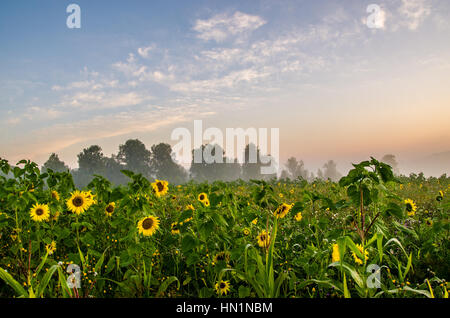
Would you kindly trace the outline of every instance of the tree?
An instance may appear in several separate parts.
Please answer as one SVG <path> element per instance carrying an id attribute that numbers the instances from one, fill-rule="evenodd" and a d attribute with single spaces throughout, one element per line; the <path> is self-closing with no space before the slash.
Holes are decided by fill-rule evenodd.
<path id="1" fill-rule="evenodd" d="M 104 162 L 105 170 L 104 175 L 112 184 L 119 185 L 121 184 L 124 185 L 128 182 L 129 182 L 129 178 L 124 175 L 121 171 L 121 170 L 126 169 L 124 165 L 120 164 L 115 155 L 110 156 L 112 157 L 106 157 L 104 158 Z"/>
<path id="2" fill-rule="evenodd" d="M 161 179 L 166 180 L 174 184 L 180 184 L 186 181 L 188 176 L 186 170 L 180 165 L 175 162 L 172 156 L 172 149 L 170 145 L 165 143 L 160 143 L 151 147 L 151 162 L 150 164 L 152 172 L 157 179 Z"/>
<path id="3" fill-rule="evenodd" d="M 145 146 L 142 142 L 137 139 L 130 139 L 125 142 L 125 144 L 119 146 L 119 152 L 117 156 L 118 162 L 125 165 L 125 169 L 132 171 L 136 173 L 140 173 L 146 177 L 151 177 L 151 171 L 150 167 L 151 163 L 151 153 Z"/>
<path id="4" fill-rule="evenodd" d="M 332 181 L 338 181 L 342 176 L 337 170 L 337 165 L 333 160 L 329 160 L 328 162 L 324 164 L 323 168 L 324 168 L 323 178 L 326 180 L 330 179 Z"/>
<path id="5" fill-rule="evenodd" d="M 60 160 L 58 155 L 54 153 L 52 153 L 49 158 L 44 164 L 41 169 L 41 172 L 44 173 L 49 169 L 53 170 L 55 172 L 66 172 L 70 170 L 70 169 L 64 162 Z"/>
<path id="6" fill-rule="evenodd" d="M 290 157 L 292 158 L 289 158 L 286 164 L 287 171 L 289 179 L 296 179 L 300 177 L 304 179 L 308 179 L 309 173 L 304 167 L 304 163 L 302 160 L 298 161 L 295 157 Z"/>
<path id="7" fill-rule="evenodd" d="M 229 163 L 230 160 L 226 157 L 223 148 L 218 145 L 206 144 L 192 151 L 192 160 L 190 170 L 191 178 L 199 182 L 220 180 L 225 181 L 231 181 L 240 178 L 241 172 L 241 167 L 236 159 Z M 197 152 L 201 152 L 202 156 L 202 162 L 194 162 L 195 154 Z M 204 154 L 210 154 L 211 158 L 206 159 Z M 209 159 L 211 159 L 212 163 Z"/>
<path id="8" fill-rule="evenodd" d="M 78 159 L 78 164 L 79 168 L 71 174 L 73 174 L 74 181 L 77 187 L 83 187 L 87 185 L 91 180 L 94 174 L 103 175 L 104 177 L 105 169 L 105 159 L 103 155 L 101 147 L 97 145 L 93 145 L 88 148 L 83 149 L 83 151 L 77 155 Z"/>
<path id="9" fill-rule="evenodd" d="M 249 143 L 246 147 L 244 151 L 244 162 L 242 166 L 242 179 L 246 181 L 253 179 L 263 179 L 263 175 L 261 174 L 261 170 L 262 164 L 260 158 L 260 151 L 253 143 Z"/>
<path id="10" fill-rule="evenodd" d="M 392 169 L 395 175 L 398 175 L 399 173 L 398 163 L 396 159 L 395 155 L 391 154 L 387 154 L 382 157 L 381 161 L 391 166 Z"/>

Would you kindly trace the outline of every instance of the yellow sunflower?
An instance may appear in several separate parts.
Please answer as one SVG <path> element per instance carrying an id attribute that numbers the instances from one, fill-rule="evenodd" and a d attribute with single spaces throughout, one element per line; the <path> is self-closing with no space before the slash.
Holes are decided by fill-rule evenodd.
<path id="1" fill-rule="evenodd" d="M 364 255 L 365 260 L 368 260 L 369 251 L 365 250 L 363 246 L 359 244 L 356 244 L 356 246 L 360 252 Z M 352 252 L 352 254 L 354 258 L 355 263 L 362 265 L 363 263 L 363 261 L 357 257 L 356 253 Z"/>
<path id="2" fill-rule="evenodd" d="M 70 198 L 66 201 L 66 204 L 68 208 L 71 212 L 75 213 L 78 215 L 86 211 L 90 206 L 92 201 L 85 196 L 85 192 L 81 192 L 77 190 L 76 191 L 72 193 Z"/>
<path id="3" fill-rule="evenodd" d="M 202 202 L 203 203 L 208 200 L 208 197 L 206 193 L 200 193 L 198 196 L 198 201 Z"/>
<path id="4" fill-rule="evenodd" d="M 115 202 L 112 202 L 108 204 L 105 209 L 105 213 L 109 216 L 111 216 L 113 213 L 115 209 Z"/>
<path id="5" fill-rule="evenodd" d="M 53 216 L 52 217 L 53 222 L 54 221 L 58 221 L 60 214 L 59 210 L 58 212 L 57 210 Z"/>
<path id="6" fill-rule="evenodd" d="M 283 203 L 278 207 L 274 213 L 274 215 L 278 218 L 284 218 L 291 209 L 293 206 L 293 204 L 290 205 L 288 204 Z"/>
<path id="7" fill-rule="evenodd" d="M 224 262 L 228 263 L 230 259 L 230 253 L 226 251 L 223 251 L 218 253 L 214 256 L 213 261 L 214 263 L 218 263 L 220 261 L 226 261 Z"/>
<path id="8" fill-rule="evenodd" d="M 175 234 L 179 234 L 180 232 L 178 225 L 178 222 L 173 222 L 171 225 L 171 233 L 175 235 Z"/>
<path id="9" fill-rule="evenodd" d="M 139 233 L 144 235 L 145 236 L 152 236 L 159 227 L 159 225 L 160 221 L 159 221 L 158 217 L 153 216 L 149 216 L 142 219 L 138 222 L 138 225 Z"/>
<path id="10" fill-rule="evenodd" d="M 243 234 L 246 236 L 249 236 L 251 234 L 249 229 L 248 228 L 244 228 L 243 230 Z"/>
<path id="11" fill-rule="evenodd" d="M 191 204 L 187 205 L 185 208 L 185 210 L 188 210 L 195 211 L 195 209 L 193 205 Z"/>
<path id="12" fill-rule="evenodd" d="M 436 198 L 437 201 L 439 202 L 443 200 L 444 195 L 443 191 L 439 191 L 438 196 Z"/>
<path id="13" fill-rule="evenodd" d="M 52 255 L 56 250 L 56 243 L 57 242 L 53 241 L 51 243 L 46 245 L 46 250 L 48 253 L 48 255 Z"/>
<path id="14" fill-rule="evenodd" d="M 34 221 L 39 222 L 44 221 L 48 221 L 50 216 L 50 211 L 48 205 L 44 204 L 35 204 L 30 210 L 30 216 Z"/>
<path id="15" fill-rule="evenodd" d="M 414 216 L 417 209 L 417 207 L 413 200 L 409 199 L 408 199 L 404 201 L 406 210 L 409 217 L 410 216 Z"/>
<path id="16" fill-rule="evenodd" d="M 256 239 L 257 239 L 257 242 L 260 247 L 268 248 L 270 244 L 270 235 L 264 230 L 261 232 L 260 232 Z"/>
<path id="17" fill-rule="evenodd" d="M 52 192 L 51 190 L 51 194 L 52 198 L 56 200 L 57 201 L 61 200 L 60 199 L 59 193 L 57 191 L 53 190 Z"/>
<path id="18" fill-rule="evenodd" d="M 258 218 L 255 218 L 254 221 L 253 219 L 251 223 L 255 225 L 257 224 L 258 220 Z"/>
<path id="19" fill-rule="evenodd" d="M 92 194 L 91 190 L 82 192 L 84 195 L 88 203 L 89 207 L 92 205 L 96 204 L 98 202 L 95 200 L 95 196 L 96 195 Z"/>
<path id="20" fill-rule="evenodd" d="M 298 212 L 294 217 L 296 221 L 301 221 L 302 219 L 302 213 L 300 212 Z"/>
<path id="21" fill-rule="evenodd" d="M 340 261 L 339 247 L 338 244 L 333 244 L 332 258 L 332 262 L 336 262 Z"/>
<path id="22" fill-rule="evenodd" d="M 230 281 L 225 281 L 221 280 L 221 281 L 216 283 L 215 286 L 216 291 L 218 295 L 223 295 L 223 294 L 227 295 L 227 294 L 230 290 L 231 286 L 229 282 Z"/>
<path id="23" fill-rule="evenodd" d="M 165 195 L 168 191 L 169 190 L 168 185 L 169 184 L 167 181 L 155 179 L 155 182 L 151 183 L 151 185 L 157 197 L 159 197 Z"/>

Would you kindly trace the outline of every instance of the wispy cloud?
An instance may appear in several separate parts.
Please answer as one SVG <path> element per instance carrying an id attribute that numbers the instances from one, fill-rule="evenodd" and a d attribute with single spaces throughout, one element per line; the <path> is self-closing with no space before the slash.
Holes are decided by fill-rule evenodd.
<path id="1" fill-rule="evenodd" d="M 193 28 L 198 33 L 197 37 L 205 41 L 212 40 L 218 42 L 222 42 L 230 38 L 244 35 L 257 29 L 267 22 L 259 16 L 246 14 L 238 11 L 232 15 L 224 14 L 218 14 L 208 19 L 204 20 L 198 19 Z"/>
<path id="2" fill-rule="evenodd" d="M 416 30 L 424 21 L 431 13 L 431 3 L 427 0 L 402 0 L 401 6 L 400 6 L 398 11 L 404 18 L 403 23 L 411 30 Z"/>

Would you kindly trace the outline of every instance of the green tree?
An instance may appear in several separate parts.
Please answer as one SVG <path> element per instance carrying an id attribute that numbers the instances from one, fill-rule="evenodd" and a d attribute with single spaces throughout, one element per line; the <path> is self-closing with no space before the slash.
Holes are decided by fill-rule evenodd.
<path id="1" fill-rule="evenodd" d="M 170 145 L 165 143 L 160 143 L 151 147 L 151 161 L 150 166 L 155 178 L 160 179 L 166 180 L 174 184 L 180 184 L 186 182 L 188 176 L 186 170 L 180 165 L 176 163 L 172 157 L 172 149 Z"/>
<path id="2" fill-rule="evenodd" d="M 58 155 L 54 153 L 52 153 L 49 158 L 44 164 L 41 169 L 41 172 L 44 173 L 49 169 L 53 170 L 55 172 L 66 172 L 70 170 L 70 169 L 64 162 L 60 160 Z"/>
<path id="3" fill-rule="evenodd" d="M 125 144 L 119 146 L 119 152 L 117 156 L 118 163 L 124 164 L 126 169 L 132 171 L 136 173 L 140 173 L 147 178 L 151 178 L 151 153 L 140 140 L 136 139 L 130 139 L 125 142 Z"/>

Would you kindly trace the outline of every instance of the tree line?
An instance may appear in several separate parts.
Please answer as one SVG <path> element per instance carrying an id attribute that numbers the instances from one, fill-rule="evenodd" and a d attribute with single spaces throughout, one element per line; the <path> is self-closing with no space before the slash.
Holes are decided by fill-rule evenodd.
<path id="1" fill-rule="evenodd" d="M 56 153 L 52 153 L 41 169 L 42 173 L 49 169 L 59 172 L 69 171 L 72 175 L 76 186 L 81 188 L 87 185 L 95 175 L 101 175 L 117 185 L 126 183 L 130 181 L 120 170 L 128 170 L 141 174 L 150 180 L 157 179 L 167 180 L 172 184 L 181 184 L 192 180 L 200 182 L 207 181 L 211 182 L 219 180 L 224 181 L 259 179 L 267 180 L 277 178 L 277 174 L 261 174 L 261 167 L 265 165 L 262 161 L 259 149 L 254 144 L 247 144 L 244 153 L 244 160 L 242 164 L 238 163 L 237 159 L 227 160 L 225 153 L 219 145 L 202 145 L 201 148 L 192 150 L 192 162 L 188 170 L 176 162 L 171 146 L 165 143 L 156 144 L 147 149 L 144 143 L 137 139 L 131 139 L 119 146 L 118 154 L 113 154 L 109 157 L 104 155 L 100 146 L 94 145 L 84 149 L 77 155 L 78 169 L 70 169 L 59 157 Z M 291 157 L 285 164 L 285 169 L 281 171 L 280 179 L 302 179 L 310 181 L 318 179 L 337 181 L 343 176 L 337 169 L 337 164 L 332 160 L 327 161 L 315 174 L 306 169 L 303 161 Z M 206 163 L 204 157 L 201 163 L 194 163 L 194 151 L 203 151 L 207 147 L 214 147 L 211 151 L 213 157 L 218 150 L 223 159 L 223 163 Z M 397 171 L 397 164 L 393 155 L 386 155 L 383 161 L 391 165 Z M 256 151 L 256 162 L 249 160 L 250 151 Z"/>

